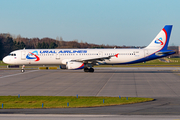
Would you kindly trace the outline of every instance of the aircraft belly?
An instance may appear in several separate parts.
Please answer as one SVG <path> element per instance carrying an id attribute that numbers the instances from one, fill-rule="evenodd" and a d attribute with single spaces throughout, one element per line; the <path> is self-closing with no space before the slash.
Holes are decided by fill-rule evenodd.
<path id="1" fill-rule="evenodd" d="M 135 61 L 141 58 L 140 56 L 120 56 L 117 58 L 113 58 L 109 60 L 104 61 L 107 63 L 105 64 L 121 64 L 130 62 Z"/>

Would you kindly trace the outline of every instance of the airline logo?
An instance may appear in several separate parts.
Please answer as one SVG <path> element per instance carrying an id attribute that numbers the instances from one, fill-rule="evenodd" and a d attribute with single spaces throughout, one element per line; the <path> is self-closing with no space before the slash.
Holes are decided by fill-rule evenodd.
<path id="1" fill-rule="evenodd" d="M 44 51 L 40 51 L 40 54 L 50 54 L 63 53 L 87 53 L 87 50 L 61 50 L 58 52 L 54 51 L 50 51 L 46 50 Z"/>
<path id="2" fill-rule="evenodd" d="M 162 41 L 162 37 L 160 37 L 160 38 L 155 40 L 155 43 L 158 44 L 163 45 L 164 43 Z"/>
<path id="3" fill-rule="evenodd" d="M 41 54 L 50 54 L 55 53 L 56 54 L 58 52 L 54 51 L 40 51 Z"/>
<path id="4" fill-rule="evenodd" d="M 26 59 L 31 59 L 29 60 L 35 59 L 35 61 L 39 61 L 40 59 L 38 56 L 38 51 L 32 51 L 34 52 L 29 52 L 27 56 L 26 55 Z"/>
<path id="5" fill-rule="evenodd" d="M 87 53 L 87 50 L 62 50 L 57 53 Z"/>

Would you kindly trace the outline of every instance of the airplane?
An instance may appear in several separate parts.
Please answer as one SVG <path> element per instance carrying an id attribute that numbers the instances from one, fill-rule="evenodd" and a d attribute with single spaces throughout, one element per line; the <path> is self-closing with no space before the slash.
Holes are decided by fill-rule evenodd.
<path id="1" fill-rule="evenodd" d="M 98 65 L 114 65 L 131 64 L 143 62 L 168 56 L 173 54 L 176 52 L 171 50 L 167 50 L 171 32 L 172 28 L 172 25 L 165 25 L 165 26 L 152 41 L 147 47 L 139 49 L 119 49 L 121 48 L 113 49 L 61 49 L 28 49 L 16 50 L 12 52 L 7 56 L 3 58 L 3 62 L 7 64 L 14 65 L 22 65 L 22 67 L 21 72 L 25 72 L 25 66 L 28 65 L 59 65 L 61 69 L 72 69 L 70 70 L 84 69 L 84 72 L 94 72 L 93 66 Z"/>

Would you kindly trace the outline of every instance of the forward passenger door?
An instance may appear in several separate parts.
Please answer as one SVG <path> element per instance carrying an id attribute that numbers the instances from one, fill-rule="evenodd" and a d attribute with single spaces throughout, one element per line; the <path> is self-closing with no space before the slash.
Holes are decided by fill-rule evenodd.
<path id="1" fill-rule="evenodd" d="M 26 51 L 21 51 L 21 60 L 26 60 Z"/>

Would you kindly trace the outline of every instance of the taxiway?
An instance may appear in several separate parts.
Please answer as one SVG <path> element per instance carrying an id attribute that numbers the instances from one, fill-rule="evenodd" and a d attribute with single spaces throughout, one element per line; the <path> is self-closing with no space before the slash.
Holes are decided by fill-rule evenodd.
<path id="1" fill-rule="evenodd" d="M 147 97 L 154 98 L 156 101 L 134 104 L 130 105 L 110 106 L 106 107 L 86 108 L 44 109 L 0 109 L 1 114 L 13 113 L 20 114 L 89 114 L 112 115 L 180 115 L 180 78 L 180 67 L 164 68 L 166 67 L 158 68 L 150 68 L 98 68 L 97 68 L 94 73 L 85 73 L 81 70 L 74 71 L 70 70 L 28 70 L 24 73 L 22 73 L 18 70 L 0 70 L 0 95 L 6 96 L 11 95 L 32 96 L 40 95 L 41 96 L 76 96 L 77 94 L 80 96 L 108 96 L 135 97 Z"/>

